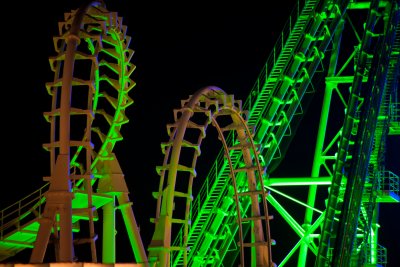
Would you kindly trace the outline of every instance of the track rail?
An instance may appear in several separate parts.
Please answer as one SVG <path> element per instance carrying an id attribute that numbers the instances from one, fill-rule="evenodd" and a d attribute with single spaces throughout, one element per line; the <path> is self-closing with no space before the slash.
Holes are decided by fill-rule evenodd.
<path id="1" fill-rule="evenodd" d="M 159 191 L 153 194 L 157 199 L 157 209 L 155 221 L 155 231 L 149 249 L 149 262 L 158 262 L 159 266 L 168 266 L 170 262 L 170 252 L 182 253 L 183 266 L 193 266 L 203 259 L 188 258 L 188 235 L 191 224 L 191 218 L 192 190 L 193 180 L 197 175 L 195 168 L 200 152 L 201 143 L 206 136 L 206 129 L 211 124 L 217 129 L 219 138 L 223 143 L 226 159 L 230 165 L 231 187 L 234 192 L 232 196 L 236 203 L 236 214 L 240 231 L 241 262 L 244 266 L 245 248 L 254 248 L 255 256 L 251 261 L 260 263 L 264 266 L 273 266 L 271 254 L 271 239 L 269 233 L 269 218 L 266 200 L 267 193 L 263 185 L 262 175 L 264 171 L 258 159 L 258 152 L 252 138 L 252 134 L 247 125 L 248 113 L 241 110 L 241 101 L 234 100 L 233 95 L 228 95 L 217 87 L 211 86 L 199 90 L 187 100 L 182 102 L 182 108 L 174 111 L 175 122 L 167 126 L 170 140 L 162 145 L 165 156 L 162 166 L 157 167 L 160 178 Z M 242 231 L 243 225 L 251 222 L 254 240 L 245 241 Z M 241 165 L 234 166 L 231 157 L 232 152 L 240 153 Z M 242 202 L 250 202 L 252 207 L 250 215 L 242 212 Z M 183 234 L 177 237 L 182 242 L 177 246 L 171 246 L 171 236 L 178 234 Z M 236 143 L 228 145 L 225 135 L 234 132 Z M 177 232 L 182 226 L 185 231 Z M 212 238 L 212 231 L 208 238 Z M 197 260 L 197 263 L 193 263 L 193 259 Z"/>
<path id="2" fill-rule="evenodd" d="M 42 261 L 48 240 L 47 233 L 52 227 L 48 226 L 46 231 L 39 232 L 41 227 L 47 228 L 43 222 L 43 218 L 55 219 L 48 212 L 52 195 L 59 197 L 55 191 L 59 190 L 60 170 L 60 163 L 65 154 L 69 154 L 68 163 L 63 162 L 67 168 L 68 181 L 66 186 L 60 189 L 75 196 L 71 204 L 73 209 L 72 220 L 74 224 L 82 219 L 89 221 L 89 237 L 85 239 L 91 245 L 92 261 L 97 261 L 95 242 L 97 238 L 93 223 L 97 219 L 96 210 L 113 199 L 106 192 L 96 193 L 97 180 L 110 174 L 103 167 L 116 160 L 113 150 L 115 144 L 123 139 L 120 131 L 122 126 L 128 122 L 125 111 L 133 102 L 128 93 L 136 84 L 130 77 L 136 66 L 130 62 L 134 51 L 129 48 L 131 39 L 127 34 L 127 28 L 122 22 L 122 18 L 115 12 L 109 12 L 102 1 L 93 1 L 64 15 L 65 20 L 59 23 L 59 35 L 53 38 L 56 55 L 49 58 L 50 67 L 54 74 L 54 80 L 46 84 L 47 91 L 52 98 L 51 110 L 43 113 L 50 126 L 50 142 L 42 145 L 50 154 L 50 176 L 44 178 L 48 183 L 39 190 L 39 196 L 28 203 L 23 205 L 25 198 L 13 205 L 17 210 L 6 209 L 2 211 L 2 222 L 0 245 L 8 252 L 1 256 L 2 260 L 20 251 L 26 247 L 34 247 L 31 261 L 38 262 Z M 23 233 L 29 228 L 29 237 L 23 237 Z M 32 218 L 22 226 L 21 222 L 25 218 Z M 43 196 L 44 187 L 50 188 Z M 19 239 L 23 240 L 23 245 Z"/>

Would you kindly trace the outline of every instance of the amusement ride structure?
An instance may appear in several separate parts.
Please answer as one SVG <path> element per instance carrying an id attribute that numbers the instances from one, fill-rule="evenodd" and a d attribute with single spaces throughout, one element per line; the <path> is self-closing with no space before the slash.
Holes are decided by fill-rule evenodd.
<path id="1" fill-rule="evenodd" d="M 294 8 L 272 52 L 244 103 L 219 87 L 210 86 L 198 90 L 173 111 L 174 121 L 167 125 L 168 140 L 161 144 L 164 164 L 156 167 L 160 180 L 158 191 L 152 193 L 156 200 L 153 237 L 148 248 L 144 247 L 131 205 L 128 187 L 114 150 L 115 144 L 123 139 L 120 130 L 129 121 L 124 112 L 133 102 L 128 93 L 136 85 L 130 77 L 136 67 L 130 62 L 133 55 L 126 27 L 116 12 L 109 12 L 102 1 L 92 1 L 64 15 L 65 21 L 59 23 L 59 35 L 54 38 L 55 55 L 48 60 L 55 79 L 45 85 L 52 99 L 51 110 L 43 114 L 50 125 L 50 141 L 43 146 L 50 154 L 50 176 L 44 178 L 46 184 L 28 196 L 1 211 L 0 242 L 0 260 L 4 262 L 23 250 L 31 249 L 30 264 L 44 263 L 50 258 L 55 262 L 78 262 L 75 251 L 87 246 L 92 263 L 116 264 L 116 213 L 120 211 L 128 234 L 131 250 L 138 266 L 319 266 L 384 266 L 387 262 L 386 248 L 379 245 L 379 205 L 399 202 L 399 176 L 386 166 L 386 151 L 391 138 L 400 138 L 400 103 L 398 93 L 400 65 L 400 10 L 398 1 L 300 0 Z M 309 175 L 297 177 L 274 177 L 297 132 L 302 130 L 302 119 L 312 107 L 318 107 L 320 116 L 315 131 L 316 135 Z M 206 177 L 197 177 L 196 166 L 208 127 L 215 127 L 222 148 Z M 283 246 L 284 240 L 278 240 L 279 231 L 289 231 L 298 238 L 295 243 Z M 193 189 L 194 179 L 201 179 L 202 186 L 197 191 Z M 101 221 L 101 234 L 97 229 Z"/>

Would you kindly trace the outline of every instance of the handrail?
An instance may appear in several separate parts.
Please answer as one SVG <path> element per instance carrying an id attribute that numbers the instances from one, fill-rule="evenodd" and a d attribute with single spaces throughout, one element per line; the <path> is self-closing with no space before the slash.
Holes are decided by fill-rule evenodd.
<path id="1" fill-rule="evenodd" d="M 28 195 L 16 202 L 1 210 L 0 213 L 0 241 L 4 238 L 5 231 L 12 226 L 15 225 L 33 211 L 36 207 L 42 203 L 41 200 L 44 200 L 44 195 L 47 190 L 49 183 L 47 183 L 32 193 Z M 33 203 L 37 203 L 36 205 L 32 205 Z M 41 213 L 41 211 L 38 212 Z"/>
<path id="2" fill-rule="evenodd" d="M 291 34 L 295 24 L 301 12 L 302 6 L 304 6 L 307 0 L 297 0 L 297 2 L 290 14 L 289 18 L 285 24 L 281 33 L 278 37 L 273 49 L 264 65 L 243 106 L 243 109 L 251 112 L 263 87 L 272 71 L 273 67 L 276 63 L 280 54 L 283 49 L 286 42 Z M 203 184 L 193 202 L 191 206 L 191 218 L 192 222 L 196 222 L 197 216 L 199 215 L 199 211 L 202 207 L 217 177 L 220 177 L 220 171 L 224 169 L 224 151 L 221 149 L 216 158 Z M 183 228 L 181 228 L 174 241 L 174 244 L 178 244 Z M 228 144 L 234 141 L 231 133 L 227 139 Z"/>
<path id="3" fill-rule="evenodd" d="M 258 96 L 262 90 L 265 83 L 273 68 L 277 62 L 280 54 L 283 49 L 286 42 L 291 34 L 295 24 L 301 12 L 301 5 L 304 7 L 306 0 L 297 0 L 297 2 L 289 16 L 289 18 L 285 24 L 281 33 L 278 37 L 275 44 L 262 69 L 246 100 L 243 105 L 243 109 L 252 111 L 253 107 L 256 102 Z"/>
<path id="4" fill-rule="evenodd" d="M 304 0 L 298 0 L 289 17 L 289 19 L 284 26 L 282 31 L 277 40 L 272 52 L 268 58 L 266 63 L 262 69 L 252 89 L 243 106 L 243 109 L 252 111 L 253 106 L 250 104 L 255 103 L 254 98 L 256 98 L 260 92 L 265 81 L 268 76 L 268 66 L 274 66 L 281 51 L 282 51 L 284 44 L 290 36 L 292 29 L 296 21 L 300 14 L 300 1 L 303 5 L 306 1 Z M 193 203 L 192 208 L 192 221 L 196 221 L 195 220 L 198 214 L 198 210 L 196 209 L 201 208 L 200 202 L 202 204 L 204 199 L 203 194 L 208 195 L 209 190 L 212 185 L 214 181 L 216 176 L 210 174 L 222 169 L 217 167 L 223 166 L 223 162 L 224 154 L 222 149 L 216 159 L 209 172 L 207 176 L 206 180 L 198 193 Z M 226 141 L 232 142 L 233 135 L 229 135 Z M 262 81 L 262 84 L 259 83 Z"/>

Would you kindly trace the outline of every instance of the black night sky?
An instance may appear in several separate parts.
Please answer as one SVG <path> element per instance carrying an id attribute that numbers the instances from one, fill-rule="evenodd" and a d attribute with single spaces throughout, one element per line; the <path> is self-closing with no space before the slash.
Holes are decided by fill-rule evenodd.
<path id="1" fill-rule="evenodd" d="M 131 77 L 137 84 L 129 96 L 136 102 L 126 110 L 130 123 L 122 127 L 123 141 L 116 145 L 115 152 L 125 176 L 137 221 L 142 230 L 143 241 L 146 247 L 152 235 L 153 226 L 149 221 L 155 214 L 156 206 L 150 192 L 157 191 L 159 180 L 155 167 L 162 163 L 163 157 L 159 144 L 167 140 L 166 124 L 173 121 L 173 109 L 180 107 L 180 100 L 185 99 L 204 86 L 214 85 L 244 101 L 258 76 L 294 6 L 294 0 L 270 1 L 275 4 L 231 2 L 227 4 L 200 1 L 180 3 L 167 1 L 136 4 L 132 1 L 106 1 L 107 10 L 116 12 L 124 18 L 123 22 L 128 28 L 128 35 L 132 37 L 130 46 L 135 52 L 131 62 L 138 66 Z M 42 177 L 49 175 L 47 152 L 41 146 L 49 140 L 49 126 L 42 113 L 51 109 L 51 97 L 46 93 L 45 83 L 53 80 L 47 57 L 55 55 L 52 37 L 58 34 L 57 22 L 63 20 L 63 13 L 79 7 L 83 1 L 71 0 L 53 1 L 30 1 L 26 3 L 14 1 L 3 11 L 9 13 L 9 18 L 3 22 L 2 87 L 3 167 L 2 184 L 0 188 L 0 210 L 37 189 L 44 184 Z M 400 232 L 397 226 L 400 219 L 400 204 L 384 204 L 381 209 L 381 244 L 389 249 L 389 266 L 395 266 L 395 261 L 399 262 L 400 240 Z M 306 165 L 295 159 L 302 157 L 302 153 L 313 153 L 309 152 L 288 152 L 293 168 L 291 172 L 293 176 L 309 175 L 311 165 Z M 304 133 L 295 138 L 293 147 L 302 148 L 309 142 L 314 146 L 315 138 Z M 215 159 L 213 153 L 220 151 L 209 147 L 208 158 Z M 317 121 L 318 117 L 307 116 L 309 121 Z M 393 164 L 399 170 L 399 158 Z M 399 155 L 398 151 L 391 151 L 392 155 Z"/>

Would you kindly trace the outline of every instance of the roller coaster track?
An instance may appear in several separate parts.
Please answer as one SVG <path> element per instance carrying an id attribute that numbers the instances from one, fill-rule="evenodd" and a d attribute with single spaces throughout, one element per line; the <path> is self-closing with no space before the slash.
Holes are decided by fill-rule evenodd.
<path id="1" fill-rule="evenodd" d="M 162 266 L 245 266 L 251 262 L 262 266 L 315 266 L 338 266 L 383 265 L 387 262 L 385 249 L 378 244 L 377 233 L 379 227 L 378 210 L 380 203 L 400 203 L 399 177 L 385 166 L 387 135 L 400 135 L 398 87 L 400 63 L 399 1 L 324 1 L 310 0 L 298 2 L 253 88 L 244 104 L 216 87 L 204 88 L 182 102 L 182 106 L 174 111 L 175 121 L 167 127 L 170 139 L 161 145 L 165 161 L 157 169 L 160 179 L 159 191 L 152 194 L 157 200 L 154 234 L 149 249 L 149 262 Z M 45 178 L 52 182 L 57 173 L 57 159 L 61 154 L 57 125 L 61 125 L 62 109 L 58 102 L 57 92 L 66 86 L 62 76 L 67 74 L 62 69 L 67 58 L 91 62 L 92 70 L 88 77 L 73 77 L 71 87 L 88 87 L 87 102 L 71 109 L 70 117 L 85 117 L 75 125 L 78 138 L 68 144 L 72 152 L 70 181 L 75 198 L 72 202 L 72 230 L 79 234 L 78 220 L 89 221 L 89 236 L 78 239 L 76 243 L 88 242 L 92 248 L 92 260 L 96 261 L 94 222 L 97 218 L 95 209 L 102 207 L 107 215 L 113 209 L 116 195 L 127 226 L 131 243 L 137 262 L 147 265 L 147 257 L 144 253 L 119 166 L 112 150 L 116 142 L 122 139 L 119 129 L 127 120 L 123 110 L 133 102 L 126 93 L 135 85 L 129 78 L 135 67 L 129 63 L 132 52 L 120 18 L 99 5 L 90 6 L 80 38 L 89 44 L 71 58 L 66 56 L 65 44 L 75 36 L 69 33 L 76 10 L 66 14 L 66 22 L 60 24 L 60 36 L 54 40 L 58 56 L 49 59 L 56 79 L 46 87 L 53 98 L 52 110 L 44 114 L 51 124 L 51 142 L 44 145 L 50 151 L 52 176 Z M 26 248 L 35 248 L 33 241 L 39 236 L 39 218 L 43 217 L 51 190 L 46 186 L 1 212 L 0 261 Z M 284 159 L 293 138 L 308 110 L 315 109 L 312 99 L 323 99 L 310 177 L 272 177 Z M 210 123 L 216 128 L 223 146 L 205 179 L 198 177 L 195 168 L 201 151 L 200 146 Z M 274 241 L 270 236 L 279 236 L 279 231 L 288 231 L 296 233 L 297 241 L 288 249 L 281 245 L 283 240 Z M 285 191 L 282 187 L 296 186 L 308 195 L 300 200 Z M 114 241 L 110 214 L 104 221 L 106 241 Z M 116 262 L 112 249 L 104 249 L 103 262 Z M 305 208 L 304 217 L 292 215 L 293 203 Z M 192 186 L 195 178 L 205 181 L 194 198 Z M 274 225 L 270 213 L 284 220 L 288 225 Z M 109 127 L 104 131 L 94 119 L 98 114 Z M 90 132 L 96 132 L 99 146 L 93 143 Z M 112 92 L 99 91 L 102 84 L 108 85 Z M 326 202 L 316 197 L 320 187 Z M 46 247 L 48 238 L 42 238 L 40 248 Z M 101 109 L 101 99 L 111 106 Z M 105 76 L 99 74 L 101 70 L 112 73 Z M 97 193 L 92 191 L 98 179 Z M 42 259 L 37 251 L 33 258 Z"/>
<path id="2" fill-rule="evenodd" d="M 351 99 L 344 124 L 340 149 L 347 140 L 353 140 L 352 135 L 355 136 L 351 150 L 343 148 L 352 158 L 349 168 L 340 163 L 336 166 L 333 184 L 341 184 L 335 180 L 341 175 L 346 175 L 345 192 L 341 197 L 341 208 L 334 208 L 334 212 L 341 214 L 339 229 L 335 231 L 337 234 L 332 263 L 335 266 L 341 266 L 352 261 L 352 253 L 361 246 L 366 246 L 371 222 L 376 198 L 371 192 L 377 192 L 377 180 L 384 163 L 380 158 L 384 150 L 385 138 L 388 132 L 388 120 L 386 114 L 388 114 L 388 100 L 395 90 L 393 80 L 398 79 L 398 51 L 392 46 L 397 45 L 395 39 L 399 21 L 400 13 L 397 5 L 392 5 L 388 14 L 388 21 L 383 30 L 375 34 L 379 17 L 379 2 L 372 0 L 365 34 L 360 51 L 357 73 L 360 77 L 354 79 L 353 86 L 353 96 L 357 96 L 358 100 Z M 323 231 L 329 231 L 333 230 L 329 224 L 334 216 L 329 216 L 329 208 L 334 207 L 332 199 L 337 198 L 336 191 L 332 185 L 328 203 L 327 214 Z M 322 244 L 319 251 L 318 264 L 323 267 L 326 263 L 322 256 L 329 240 L 324 232 L 321 237 Z M 369 193 L 369 201 L 362 201 L 368 191 L 357 189 L 362 188 L 369 183 L 373 188 Z M 373 38 L 377 38 L 378 35 L 380 39 L 375 47 L 370 47 Z M 356 261 L 358 265 L 363 264 L 365 255 L 361 255 Z M 368 72 L 367 82 L 362 86 L 361 80 L 367 75 Z M 359 214 L 363 207 L 367 214 Z M 366 63 L 368 57 L 372 58 L 370 64 Z M 340 168 L 348 169 L 346 174 L 343 170 L 339 172 Z M 365 253 L 366 249 L 361 249 L 361 254 Z M 360 230 L 356 230 L 360 226 L 364 226 Z M 359 239 L 365 243 L 355 241 Z M 380 115 L 381 121 L 377 122 Z M 361 234 L 356 236 L 356 231 Z M 361 235 L 362 238 L 354 238 Z"/>
<path id="3" fill-rule="evenodd" d="M 50 142 L 42 146 L 50 152 L 50 177 L 43 178 L 48 183 L 27 197 L 1 211 L 0 260 L 3 260 L 26 248 L 34 248 L 31 258 L 32 262 L 41 262 L 52 232 L 57 240 L 58 234 L 63 235 L 59 228 L 54 210 L 64 208 L 53 199 L 63 197 L 72 198 L 69 192 L 73 192 L 71 224 L 74 226 L 66 231 L 80 232 L 79 221 L 84 220 L 89 222 L 88 236 L 79 238 L 75 243 L 90 243 L 92 260 L 97 261 L 95 242 L 98 236 L 95 232 L 93 222 L 98 219 L 97 209 L 113 205 L 115 196 L 112 190 L 117 190 L 122 193 L 117 195 L 121 205 L 129 205 L 126 185 L 118 189 L 113 185 L 107 184 L 110 180 L 110 176 L 118 176 L 121 172 L 112 151 L 116 143 L 123 139 L 120 128 L 129 121 L 124 110 L 134 102 L 127 94 L 136 84 L 129 78 L 136 67 L 130 62 L 133 52 L 129 47 L 131 38 L 126 35 L 127 27 L 122 24 L 122 18 L 115 12 L 108 11 L 102 1 L 94 1 L 64 15 L 65 21 L 59 23 L 59 35 L 53 38 L 56 56 L 49 58 L 51 69 L 54 73 L 54 81 L 46 84 L 47 91 L 52 98 L 51 111 L 43 113 L 50 126 Z M 69 163 L 70 169 L 65 172 L 69 177 L 64 185 L 57 181 L 63 168 L 62 164 L 65 159 L 65 154 L 70 154 Z M 127 210 L 123 218 L 133 222 L 133 213 Z M 70 249 L 60 244 L 59 258 Z M 92 189 L 97 186 L 97 193 Z M 62 212 L 56 215 L 63 216 Z"/>
<path id="4" fill-rule="evenodd" d="M 161 176 L 159 190 L 155 195 L 157 199 L 157 212 L 155 220 L 156 226 L 154 235 L 149 248 L 149 262 L 159 262 L 160 266 L 167 266 L 169 262 L 170 251 L 179 251 L 183 253 L 184 266 L 188 265 L 188 233 L 191 216 L 192 188 L 193 180 L 197 175 L 195 169 L 202 141 L 206 136 L 206 129 L 210 123 L 217 129 L 219 138 L 223 143 L 226 161 L 229 166 L 229 175 L 232 181 L 231 186 L 232 192 L 231 199 L 226 199 L 227 202 L 235 200 L 236 204 L 236 211 L 240 236 L 243 236 L 243 229 L 244 225 L 251 223 L 253 227 L 254 238 L 246 242 L 244 238 L 240 238 L 241 264 L 252 262 L 266 266 L 273 266 L 271 255 L 271 240 L 269 232 L 269 217 L 266 201 L 267 193 L 264 188 L 262 176 L 263 170 L 257 157 L 258 151 L 252 139 L 252 133 L 247 126 L 248 113 L 241 110 L 241 101 L 235 101 L 232 95 L 228 95 L 217 87 L 207 87 L 197 92 L 186 101 L 182 101 L 182 108 L 174 111 L 175 122 L 167 126 L 170 140 L 162 145 L 165 156 L 163 165 L 158 167 L 158 171 Z M 182 241 L 178 246 L 174 246 L 167 250 L 173 228 L 173 224 L 182 224 L 184 230 L 179 237 Z M 254 248 L 256 257 L 245 260 L 244 248 Z M 252 210 L 251 215 L 243 213 L 242 206 L 243 201 L 251 204 Z M 231 145 L 227 144 L 225 136 L 229 136 L 234 131 L 236 141 Z M 242 165 L 233 165 L 239 157 Z M 181 210 L 185 210 L 185 214 L 178 214 Z M 257 204 L 261 200 L 262 205 Z M 184 152 L 185 147 L 188 151 Z"/>
<path id="5" fill-rule="evenodd" d="M 307 89 L 316 70 L 331 39 L 330 33 L 334 32 L 341 17 L 342 10 L 335 5 L 323 6 L 317 1 L 306 1 L 301 13 L 297 13 L 300 7 L 294 9 L 289 21 L 296 21 L 295 25 L 287 24 L 273 52 L 244 105 L 250 112 L 248 123 L 255 128 L 255 140 L 262 145 L 260 149 L 260 154 L 267 169 L 272 161 L 284 155 L 279 155 L 281 141 L 286 135 L 290 135 L 290 128 L 295 129 L 296 118 L 302 114 L 302 101 Z M 220 216 L 220 222 L 216 225 L 225 226 L 218 229 L 209 229 L 215 224 L 211 223 L 216 215 L 212 212 L 215 204 L 224 208 L 217 213 L 231 214 L 233 209 L 222 203 L 228 195 L 229 189 L 229 182 L 228 167 L 220 154 L 209 173 L 207 181 L 194 201 L 192 215 L 193 221 L 188 243 L 191 248 L 192 266 L 198 266 L 204 263 L 209 264 L 222 264 L 222 260 L 229 249 L 231 251 L 237 229 L 233 216 Z M 175 257 L 174 265 L 180 266 L 182 263 L 180 254 Z M 249 209 L 249 203 L 242 203 L 242 210 Z M 238 160 L 233 164 L 240 164 Z M 214 244 L 210 245 L 210 238 Z"/>
<path id="6" fill-rule="evenodd" d="M 271 163 L 280 161 L 297 126 L 297 122 L 306 110 L 307 102 L 306 96 L 315 93 L 308 88 L 315 73 L 317 78 L 323 76 L 316 71 L 318 66 L 324 66 L 323 58 L 326 54 L 329 45 L 333 46 L 332 61 L 328 66 L 326 79 L 329 90 L 336 90 L 346 109 L 347 105 L 342 92 L 338 88 L 338 84 L 350 83 L 354 77 L 340 77 L 348 63 L 344 64 L 337 74 L 335 73 L 338 44 L 340 38 L 333 39 L 333 32 L 338 31 L 340 37 L 347 8 L 355 9 L 370 9 L 369 3 L 351 3 L 344 1 L 329 1 L 324 4 L 316 1 L 305 1 L 301 14 L 295 12 L 301 9 L 296 7 L 277 43 L 261 74 L 244 105 L 250 112 L 248 123 L 255 128 L 255 141 L 261 144 L 260 153 L 263 163 L 270 173 L 275 167 Z M 229 182 L 228 167 L 220 152 L 205 182 L 193 204 L 191 229 L 188 234 L 189 257 L 183 261 L 184 252 L 178 251 L 173 254 L 173 266 L 186 266 L 186 261 L 191 266 L 207 266 L 233 265 L 238 251 L 234 243 L 238 241 L 234 212 L 229 200 Z M 372 212 L 375 202 L 398 202 L 398 176 L 384 169 L 382 163 L 373 159 L 383 155 L 389 113 L 387 100 L 395 85 L 390 83 L 398 78 L 397 72 L 398 52 L 398 33 L 391 31 L 391 36 L 397 38 L 390 53 L 391 61 L 388 74 L 381 74 L 388 88 L 385 95 L 386 102 L 376 102 L 380 107 L 380 117 L 387 120 L 380 120 L 372 137 L 374 138 L 375 148 L 371 156 L 371 164 L 379 165 L 380 171 L 376 175 L 378 182 L 371 178 L 366 186 L 366 193 L 362 194 L 365 204 L 361 203 L 364 213 L 352 215 L 350 221 L 364 220 L 363 226 L 368 227 L 373 216 Z M 280 263 L 280 267 L 286 264 L 303 241 L 311 235 L 324 220 L 323 213 L 311 226 L 311 219 L 305 218 L 308 229 L 301 227 L 277 200 L 269 193 L 268 200 L 301 238 L 299 242 Z M 332 152 L 332 145 L 338 141 L 341 134 L 340 128 L 330 144 L 322 151 L 323 140 L 320 144 L 319 165 L 331 178 L 335 164 L 328 165 L 328 161 L 337 158 L 326 154 Z M 370 232 L 362 229 L 364 241 L 363 253 L 369 253 L 367 262 L 377 262 L 378 245 L 369 240 L 368 249 L 365 242 Z M 319 248 L 315 241 L 308 241 L 305 250 L 310 249 L 316 256 Z M 378 7 L 393 5 L 394 12 L 388 17 L 393 18 L 397 17 L 398 7 L 396 3 L 385 2 Z M 306 260 L 304 248 L 299 248 L 302 252 L 297 263 L 302 267 Z M 312 184 L 312 178 L 318 177 L 317 173 L 308 179 L 297 179 L 297 183 Z M 308 211 L 313 208 L 315 198 L 308 201 Z M 250 204 L 242 202 L 242 210 L 246 210 Z M 288 187 L 296 179 L 286 179 Z M 396 22 L 386 27 L 397 28 Z M 355 254 L 360 252 L 359 246 L 356 251 L 348 250 Z M 392 46 L 393 40 L 389 40 L 386 45 Z M 270 188 L 272 193 L 283 194 Z M 379 194 L 379 200 L 371 196 Z M 284 179 L 280 179 L 280 184 L 285 184 Z M 390 103 L 397 103 L 393 97 Z M 175 242 L 179 243 L 181 234 Z M 268 183 L 274 185 L 273 179 Z M 361 82 L 367 82 L 364 77 Z M 287 142 L 281 142 L 285 137 Z M 334 248 L 329 248 L 330 254 Z M 233 164 L 240 164 L 239 160 Z M 364 256 L 360 254 L 361 261 Z M 325 124 L 320 129 L 324 130 Z M 333 217 L 334 221 L 339 217 Z"/>

